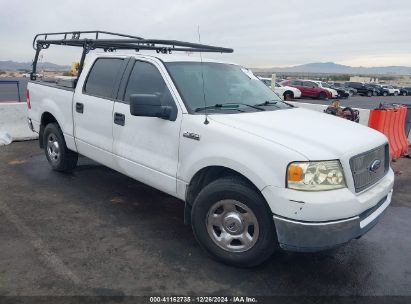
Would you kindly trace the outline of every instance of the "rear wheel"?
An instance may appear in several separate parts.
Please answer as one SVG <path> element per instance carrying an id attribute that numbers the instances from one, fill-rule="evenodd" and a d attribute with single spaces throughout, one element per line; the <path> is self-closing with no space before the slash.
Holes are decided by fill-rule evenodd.
<path id="1" fill-rule="evenodd" d="M 236 177 L 225 177 L 208 184 L 199 194 L 195 200 L 192 210 L 192 226 L 194 234 L 201 245 L 212 257 L 224 263 L 242 267 L 251 267 L 262 263 L 270 257 L 277 245 L 276 233 L 271 211 L 262 196 L 245 181 Z"/>
<path id="2" fill-rule="evenodd" d="M 63 172 L 72 170 L 76 167 L 78 158 L 78 154 L 68 149 L 66 145 L 62 131 L 57 123 L 50 123 L 45 127 L 43 140 L 46 157 L 49 163 L 54 170 Z"/>
<path id="3" fill-rule="evenodd" d="M 367 95 L 368 97 L 372 97 L 373 96 L 373 92 L 371 91 L 367 91 Z"/>
<path id="4" fill-rule="evenodd" d="M 320 92 L 318 96 L 318 98 L 322 100 L 325 99 L 326 99 L 327 96 L 326 93 L 322 92 Z"/>
<path id="5" fill-rule="evenodd" d="M 384 96 L 388 96 L 388 92 L 385 92 L 384 90 L 383 95 Z"/>
<path id="6" fill-rule="evenodd" d="M 394 96 L 398 96 L 398 92 L 396 90 L 394 93 Z"/>
<path id="7" fill-rule="evenodd" d="M 402 94 L 403 96 L 407 96 L 407 92 L 403 92 Z"/>

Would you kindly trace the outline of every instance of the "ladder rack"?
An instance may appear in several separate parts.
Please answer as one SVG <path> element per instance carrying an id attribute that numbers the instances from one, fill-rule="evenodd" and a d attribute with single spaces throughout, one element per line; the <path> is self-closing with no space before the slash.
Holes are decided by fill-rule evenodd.
<path id="1" fill-rule="evenodd" d="M 144 50 L 153 50 L 158 53 L 169 54 L 176 51 L 189 52 L 204 52 L 227 53 L 232 53 L 233 49 L 175 40 L 145 39 L 141 37 L 118 33 L 103 31 L 74 31 L 70 32 L 41 33 L 34 36 L 33 42 L 33 47 L 36 52 L 33 64 L 33 70 L 31 74 L 31 80 L 36 80 L 36 71 L 40 50 L 47 49 L 52 45 L 61 45 L 79 47 L 83 48 L 77 79 L 80 75 L 83 68 L 84 62 L 86 55 L 90 50 L 101 49 L 107 52 L 112 52 L 118 50 L 133 50 L 137 51 Z M 111 38 L 101 38 L 102 35 L 108 36 Z M 87 37 L 92 35 L 92 39 Z"/>

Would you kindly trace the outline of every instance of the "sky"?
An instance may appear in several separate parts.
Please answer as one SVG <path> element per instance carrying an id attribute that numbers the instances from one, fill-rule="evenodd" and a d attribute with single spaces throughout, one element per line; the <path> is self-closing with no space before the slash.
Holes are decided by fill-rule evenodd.
<path id="1" fill-rule="evenodd" d="M 239 63 L 248 67 L 283 67 L 315 62 L 333 62 L 354 66 L 377 66 L 400 65 L 411 66 L 411 0 L 309 0 L 256 1 L 230 0 L 178 0 L 168 1 L 146 0 L 114 0 L 108 1 L 80 0 L 42 0 L 38 1 L 26 0 L 0 0 L 0 60 L 12 60 L 22 62 L 32 61 L 34 54 L 31 44 L 35 33 L 80 30 L 103 30 L 130 34 L 150 38 L 169 39 L 198 42 L 198 26 L 200 30 L 202 43 L 234 48 L 234 54 L 213 54 L 208 56 Z M 56 46 L 43 52 L 43 60 L 63 64 L 69 64 L 73 61 L 78 60 L 79 52 Z"/>

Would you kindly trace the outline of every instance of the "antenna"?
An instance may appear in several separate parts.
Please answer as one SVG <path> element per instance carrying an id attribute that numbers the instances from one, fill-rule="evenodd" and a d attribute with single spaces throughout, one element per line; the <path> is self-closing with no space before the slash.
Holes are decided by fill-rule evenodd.
<path id="1" fill-rule="evenodd" d="M 204 104 L 205 117 L 204 124 L 209 124 L 207 112 L 207 108 L 205 92 L 205 85 L 204 81 L 203 64 L 202 53 L 200 50 L 201 71 L 202 81 L 203 98 Z M 200 44 L 201 42 L 200 27 L 198 24 L 198 38 Z"/>

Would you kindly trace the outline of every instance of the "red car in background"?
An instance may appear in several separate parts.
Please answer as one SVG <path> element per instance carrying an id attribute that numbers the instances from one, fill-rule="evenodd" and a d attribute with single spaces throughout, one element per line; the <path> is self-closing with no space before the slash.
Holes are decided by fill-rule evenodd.
<path id="1" fill-rule="evenodd" d="M 321 87 L 316 83 L 312 81 L 304 80 L 286 80 L 280 84 L 284 85 L 297 88 L 301 91 L 301 98 L 305 98 L 306 97 L 322 99 L 332 98 L 332 97 L 331 93 L 327 90 Z"/>

